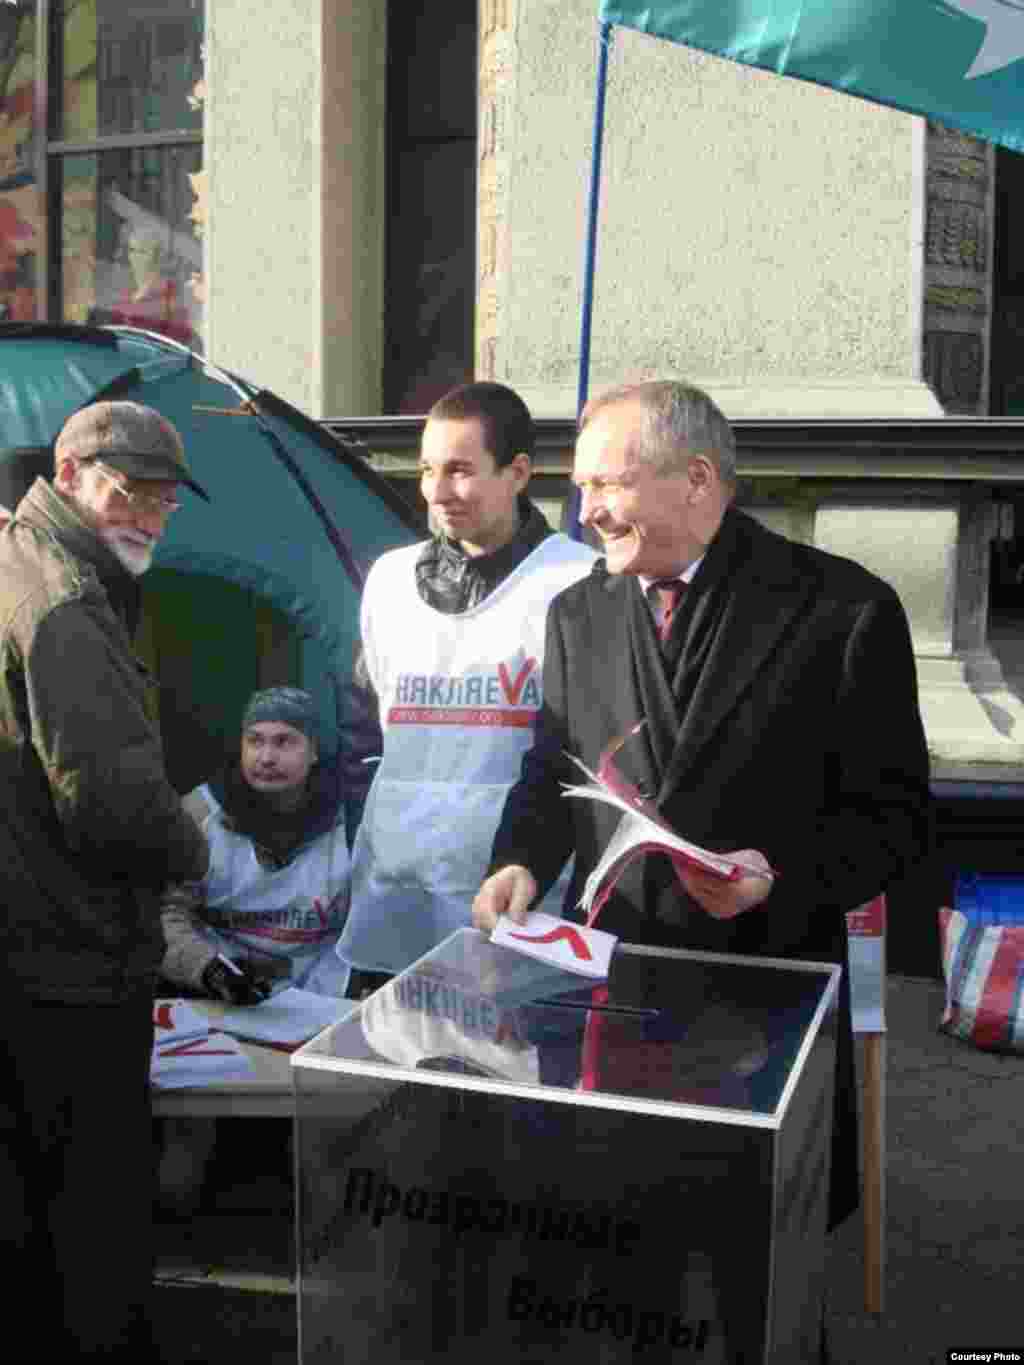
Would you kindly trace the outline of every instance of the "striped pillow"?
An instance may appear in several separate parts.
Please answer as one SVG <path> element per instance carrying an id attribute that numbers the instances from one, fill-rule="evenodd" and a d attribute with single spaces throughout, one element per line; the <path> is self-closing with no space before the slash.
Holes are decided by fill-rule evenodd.
<path id="1" fill-rule="evenodd" d="M 1024 1053 L 1024 925 L 983 925 L 956 910 L 941 908 L 939 916 L 946 998 L 941 1029 L 982 1049 L 994 1051 Z"/>

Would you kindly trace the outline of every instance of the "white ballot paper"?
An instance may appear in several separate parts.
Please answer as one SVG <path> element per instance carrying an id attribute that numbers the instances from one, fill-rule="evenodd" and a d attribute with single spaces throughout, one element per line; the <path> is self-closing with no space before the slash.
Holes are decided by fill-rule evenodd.
<path id="1" fill-rule="evenodd" d="M 257 1005 L 233 1007 L 225 1011 L 219 1023 L 225 1031 L 246 1040 L 284 1047 L 298 1046 L 355 1009 L 359 1002 L 319 994 L 290 986 Z"/>
<path id="2" fill-rule="evenodd" d="M 734 880 L 745 874 L 774 879 L 774 872 L 761 853 L 748 849 L 719 855 L 679 837 L 660 815 L 654 805 L 642 796 L 637 788 L 616 769 L 613 759 L 619 748 L 646 724 L 641 722 L 624 737 L 614 740 L 601 754 L 597 773 L 593 773 L 578 758 L 568 755 L 589 779 L 588 783 L 566 787 L 562 795 L 602 802 L 622 812 L 620 821 L 599 862 L 586 881 L 580 903 L 591 924 L 626 867 L 634 859 L 648 852 L 661 852 L 671 859 L 678 874 L 686 867 L 700 868 L 724 880 Z"/>
<path id="3" fill-rule="evenodd" d="M 225 1080 L 244 1080 L 254 1073 L 254 1068 L 235 1039 L 221 1032 L 208 1032 L 201 1036 L 159 1043 L 153 1049 L 150 1072 L 151 1085 L 160 1090 L 198 1087 L 217 1084 Z"/>
<path id="4" fill-rule="evenodd" d="M 509 948 L 563 970 L 597 980 L 605 980 L 609 973 L 611 954 L 618 939 L 613 935 L 567 921 L 539 911 L 529 913 L 523 925 L 501 915 L 491 936 L 491 943 Z"/>

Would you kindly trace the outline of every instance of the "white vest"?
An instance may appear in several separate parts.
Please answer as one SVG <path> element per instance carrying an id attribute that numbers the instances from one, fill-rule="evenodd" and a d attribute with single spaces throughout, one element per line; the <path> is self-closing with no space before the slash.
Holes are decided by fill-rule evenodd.
<path id="1" fill-rule="evenodd" d="M 224 827 L 220 808 L 206 784 L 199 790 L 212 809 L 203 826 L 210 845 L 210 865 L 205 881 L 204 936 L 227 956 L 242 957 L 246 952 L 290 960 L 291 974 L 280 986 L 296 986 L 325 995 L 343 996 L 349 975 L 334 950 L 345 919 L 349 901 L 350 861 L 341 810 L 336 825 L 316 838 L 286 866 L 279 869 L 261 867 L 251 838 Z"/>
<path id="2" fill-rule="evenodd" d="M 366 662 L 379 701 L 384 740 L 383 757 L 370 791 L 354 848 L 352 908 L 337 951 L 350 966 L 397 974 L 457 929 L 469 926 L 471 903 L 485 875 L 506 792 L 519 776 L 522 756 L 532 744 L 540 702 L 547 607 L 555 594 L 588 574 L 595 557 L 590 549 L 559 534 L 546 538 L 483 602 L 463 613 L 445 615 L 426 604 L 418 593 L 413 572 L 422 544 L 386 553 L 373 565 L 364 590 L 361 625 Z M 567 873 L 544 901 L 544 908 L 559 914 Z"/>

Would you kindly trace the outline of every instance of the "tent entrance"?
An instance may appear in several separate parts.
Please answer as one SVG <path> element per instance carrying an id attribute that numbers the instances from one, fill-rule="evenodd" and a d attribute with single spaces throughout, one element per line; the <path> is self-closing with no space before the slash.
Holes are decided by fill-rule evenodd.
<path id="1" fill-rule="evenodd" d="M 159 718 L 168 776 L 173 786 L 183 794 L 215 772 L 227 758 L 238 754 L 240 717 L 250 694 L 258 688 L 282 684 L 303 686 L 301 636 L 287 616 L 254 591 L 214 577 L 154 567 L 142 580 L 142 612 L 135 643 L 138 654 L 159 680 Z"/>

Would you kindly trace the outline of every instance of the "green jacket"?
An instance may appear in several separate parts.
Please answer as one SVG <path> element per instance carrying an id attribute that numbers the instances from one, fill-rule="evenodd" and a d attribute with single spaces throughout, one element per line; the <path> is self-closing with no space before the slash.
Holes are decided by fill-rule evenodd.
<path id="1" fill-rule="evenodd" d="M 134 654 L 123 616 L 113 604 L 126 600 L 131 579 L 115 557 L 48 482 L 38 478 L 0 534 L 0 932 L 4 969 L 30 999 L 67 1003 L 116 1003 L 151 980 L 162 953 L 158 896 L 168 882 L 203 877 L 208 859 L 205 840 L 166 779 L 159 735 L 147 712 L 146 697 L 154 681 Z"/>

